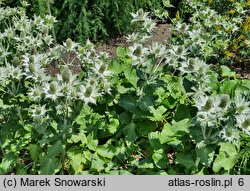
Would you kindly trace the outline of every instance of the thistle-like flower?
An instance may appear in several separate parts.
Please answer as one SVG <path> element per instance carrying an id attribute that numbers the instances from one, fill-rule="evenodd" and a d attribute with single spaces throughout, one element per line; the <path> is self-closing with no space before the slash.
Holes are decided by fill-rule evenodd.
<path id="1" fill-rule="evenodd" d="M 38 101 L 37 102 L 41 100 L 43 96 L 43 90 L 41 86 L 39 85 L 35 85 L 29 89 L 28 93 L 27 93 L 30 99 L 34 101 Z"/>
<path id="2" fill-rule="evenodd" d="M 183 45 L 181 46 L 174 45 L 173 47 L 172 45 L 172 49 L 169 49 L 168 52 L 174 56 L 181 59 L 185 60 L 186 58 L 187 52 L 188 54 L 187 50 Z"/>
<path id="3" fill-rule="evenodd" d="M 236 124 L 239 128 L 240 130 L 246 133 L 250 136 L 250 117 L 249 113 L 248 115 L 241 114 L 243 115 L 238 115 L 235 117 L 236 119 L 237 124 Z"/>
<path id="4" fill-rule="evenodd" d="M 31 107 L 31 111 L 32 115 L 31 115 L 34 119 L 38 120 L 44 118 L 46 113 L 48 110 L 46 110 L 46 105 L 41 105 L 43 106 L 37 105 L 35 105 L 35 107 L 34 105 L 32 109 Z"/>
<path id="5" fill-rule="evenodd" d="M 60 86 L 59 83 L 57 81 L 53 81 L 49 83 L 45 83 L 43 89 L 44 95 L 45 93 L 45 98 L 48 99 L 52 99 L 54 101 L 58 98 L 62 96 L 63 96 L 61 84 Z"/>
<path id="6" fill-rule="evenodd" d="M 155 55 L 156 58 L 160 58 L 164 56 L 165 53 L 166 55 L 166 47 L 164 45 L 160 44 L 157 42 L 153 42 L 151 47 L 148 49 L 150 49 L 150 53 Z"/>
<path id="7" fill-rule="evenodd" d="M 77 93 L 79 99 L 84 101 L 85 104 L 92 103 L 92 104 L 96 104 L 96 99 L 102 95 L 102 94 L 98 92 L 97 88 L 94 86 L 86 85 L 88 86 L 82 85 L 80 87 L 80 91 L 78 93 L 78 95 Z"/>
<path id="8" fill-rule="evenodd" d="M 79 44 L 74 42 L 69 38 L 66 40 L 67 41 L 62 44 L 66 47 L 67 51 L 70 51 L 68 52 L 73 51 L 77 48 L 78 45 Z"/>
<path id="9" fill-rule="evenodd" d="M 221 138 L 225 140 L 225 141 L 229 141 L 230 143 L 237 144 L 239 140 L 239 131 L 230 124 L 227 124 L 220 132 L 220 134 Z"/>
<path id="10" fill-rule="evenodd" d="M 96 74 L 102 78 L 106 78 L 112 75 L 112 73 L 109 69 L 108 71 L 107 64 L 105 63 L 101 60 L 97 60 L 95 63 L 95 65 L 93 69 Z"/>
<path id="11" fill-rule="evenodd" d="M 131 14 L 133 18 L 131 22 L 131 23 L 139 21 L 143 21 L 148 20 L 148 15 L 149 13 L 148 12 L 144 12 L 143 9 L 139 9 L 136 13 L 131 13 Z"/>
<path id="12" fill-rule="evenodd" d="M 60 74 L 57 74 L 57 80 L 61 82 L 66 85 L 71 86 L 75 86 L 79 84 L 80 83 L 77 79 L 77 75 L 76 74 L 72 74 L 72 71 L 68 68 L 64 68 Z"/>
<path id="13" fill-rule="evenodd" d="M 149 55 L 149 51 L 148 48 L 143 47 L 141 44 L 134 44 L 134 45 L 129 47 L 128 56 L 132 58 L 133 64 L 134 65 L 138 65 L 138 62 L 136 61 L 144 59 Z"/>
<path id="14" fill-rule="evenodd" d="M 241 95 L 237 95 L 234 102 L 235 103 L 236 113 L 237 114 L 249 114 L 250 112 L 250 102 L 247 102 Z"/>

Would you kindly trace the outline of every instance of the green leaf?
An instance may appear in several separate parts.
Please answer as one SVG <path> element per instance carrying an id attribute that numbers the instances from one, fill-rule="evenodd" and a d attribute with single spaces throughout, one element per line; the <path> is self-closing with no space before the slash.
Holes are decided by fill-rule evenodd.
<path id="1" fill-rule="evenodd" d="M 149 141 L 149 142 L 151 146 L 152 147 L 156 150 L 159 150 L 162 146 L 159 139 L 159 132 L 158 131 L 154 132 L 149 133 L 148 137 Z"/>
<path id="2" fill-rule="evenodd" d="M 115 152 L 115 148 L 110 145 L 101 145 L 97 146 L 97 151 L 96 149 L 97 154 L 99 154 L 101 156 L 106 158 L 110 158 L 110 159 L 114 157 Z"/>
<path id="3" fill-rule="evenodd" d="M 219 66 L 221 67 L 221 70 L 222 74 L 221 72 L 222 77 L 224 77 L 235 78 L 236 76 L 236 72 L 233 71 L 228 67 L 224 65 Z"/>
<path id="4" fill-rule="evenodd" d="M 28 149 L 30 152 L 31 159 L 35 162 L 38 161 L 39 157 L 39 156 L 42 152 L 42 150 L 39 145 L 31 144 L 30 144 L 28 148 Z"/>
<path id="5" fill-rule="evenodd" d="M 176 156 L 175 162 L 181 164 L 181 165 L 187 167 L 185 168 L 189 169 L 195 166 L 195 161 L 194 163 L 193 155 L 190 153 L 177 153 Z"/>
<path id="6" fill-rule="evenodd" d="M 109 132 L 113 134 L 114 133 L 118 130 L 120 124 L 118 119 L 112 118 L 111 117 L 110 122 L 108 126 L 108 128 Z"/>
<path id="7" fill-rule="evenodd" d="M 217 173 L 218 172 L 223 168 L 228 171 L 229 170 L 231 170 L 233 168 L 237 161 L 238 155 L 235 147 L 236 146 L 228 142 L 225 143 L 221 143 L 220 145 L 220 149 L 219 153 L 216 158 L 213 164 L 213 171 Z"/>
<path id="8" fill-rule="evenodd" d="M 164 113 L 168 110 L 163 106 L 162 105 L 160 106 L 156 109 L 152 106 L 149 106 L 150 113 L 154 114 L 153 115 L 153 117 L 151 116 L 147 117 L 152 121 L 162 121 L 165 117 Z"/>
<path id="9" fill-rule="evenodd" d="M 63 145 L 61 141 L 57 141 L 55 144 L 51 145 L 48 149 L 48 156 L 53 157 L 57 156 L 61 153 L 62 153 L 64 149 Z"/>
<path id="10" fill-rule="evenodd" d="M 190 106 L 182 104 L 181 104 L 177 106 L 177 110 L 175 114 L 174 119 L 175 121 L 179 121 L 184 119 L 187 118 L 191 118 L 190 111 Z"/>
<path id="11" fill-rule="evenodd" d="M 157 150 L 153 153 L 152 158 L 156 166 L 161 169 L 165 169 L 167 166 L 167 161 L 166 154 L 163 149 L 159 149 L 161 150 Z"/>
<path id="12" fill-rule="evenodd" d="M 39 171 L 39 174 L 44 175 L 53 175 L 59 171 L 60 169 L 60 164 L 59 160 L 53 157 L 49 156 L 43 156 L 45 157 L 41 157 L 40 161 L 41 165 L 41 167 Z"/>
<path id="13" fill-rule="evenodd" d="M 17 156 L 15 154 L 11 153 L 7 153 L 2 157 L 0 165 L 0 173 L 1 175 L 9 173 L 9 169 L 10 171 L 12 167 L 16 166 Z"/>
<path id="14" fill-rule="evenodd" d="M 84 132 L 80 131 L 77 135 L 72 135 L 70 139 L 72 141 L 75 143 L 77 143 L 81 141 L 83 145 L 87 144 L 87 138 Z"/>
<path id="15" fill-rule="evenodd" d="M 137 86 L 137 82 L 139 78 L 137 76 L 136 72 L 133 68 L 129 67 L 124 71 L 124 74 L 126 78 L 129 82 L 130 83 L 136 88 Z"/>
<path id="16" fill-rule="evenodd" d="M 153 169 L 154 168 L 154 164 L 152 163 L 152 159 L 148 158 L 146 158 L 144 159 L 139 161 L 139 162 L 136 166 L 140 169 L 146 168 Z"/>
<path id="17" fill-rule="evenodd" d="M 95 151 L 98 144 L 98 140 L 94 139 L 94 135 L 93 132 L 87 136 L 87 146 L 90 150 Z"/>
<path id="18" fill-rule="evenodd" d="M 120 101 L 119 99 L 118 105 L 125 109 L 125 110 L 130 112 L 134 112 L 138 111 L 138 109 L 135 101 L 136 99 L 136 97 L 131 95 L 123 95 L 122 97 L 121 95 Z"/>
<path id="19" fill-rule="evenodd" d="M 207 167 L 208 167 L 212 164 L 214 157 L 215 152 L 213 147 L 209 146 L 205 146 L 207 147 L 199 148 L 201 149 L 197 148 L 195 149 L 197 157 L 200 159 L 200 163 Z"/>
<path id="20" fill-rule="evenodd" d="M 123 72 L 123 68 L 121 62 L 119 61 L 114 61 L 116 60 L 112 61 L 109 65 L 109 69 L 113 71 L 112 72 L 116 75 L 121 74 L 119 73 Z"/>
<path id="21" fill-rule="evenodd" d="M 146 136 L 150 133 L 156 130 L 157 126 L 157 124 L 158 123 L 147 120 L 142 120 L 144 121 L 139 121 L 138 131 L 141 137 L 142 136 Z"/>
<path id="22" fill-rule="evenodd" d="M 95 171 L 100 172 L 105 169 L 105 167 L 104 169 L 105 161 L 100 158 L 97 154 L 94 154 L 92 157 L 91 163 L 91 167 L 90 168 Z"/>
<path id="23" fill-rule="evenodd" d="M 220 85 L 220 89 L 219 87 L 220 94 L 227 94 L 233 97 L 235 93 L 237 87 L 239 83 L 239 80 L 226 80 L 221 84 Z"/>
<path id="24" fill-rule="evenodd" d="M 182 120 L 177 122 L 173 121 L 172 124 L 172 126 L 169 124 L 168 123 L 164 125 L 164 127 L 161 133 L 160 134 L 159 138 L 161 143 L 162 144 L 173 141 L 177 140 L 174 138 L 178 137 L 178 138 L 186 134 L 187 133 L 189 133 L 189 128 L 190 124 L 189 119 L 184 119 Z"/>
<path id="25" fill-rule="evenodd" d="M 126 48 L 121 47 L 117 47 L 116 50 L 116 52 L 117 56 L 122 58 L 126 57 L 127 52 Z"/>
<path id="26" fill-rule="evenodd" d="M 125 140 L 127 145 L 129 146 L 137 139 L 136 128 L 136 124 L 132 122 L 131 122 L 127 125 L 126 125 L 123 132 L 125 136 Z"/>
<path id="27" fill-rule="evenodd" d="M 71 150 L 73 151 L 68 151 L 67 154 L 69 156 L 70 160 L 70 164 L 74 170 L 75 172 L 76 173 L 81 172 L 83 169 L 83 163 L 87 162 L 86 161 L 86 160 L 83 156 L 81 152 L 81 150 Z"/>
<path id="28" fill-rule="evenodd" d="M 23 127 L 26 131 L 31 132 L 33 128 L 33 126 L 31 124 L 27 124 Z"/>
<path id="29" fill-rule="evenodd" d="M 149 96 L 144 96 L 141 100 L 138 106 L 139 106 L 139 108 L 143 111 L 147 111 L 145 112 L 149 111 L 149 107 L 152 106 L 153 106 L 153 101 L 152 96 L 148 95 Z"/>

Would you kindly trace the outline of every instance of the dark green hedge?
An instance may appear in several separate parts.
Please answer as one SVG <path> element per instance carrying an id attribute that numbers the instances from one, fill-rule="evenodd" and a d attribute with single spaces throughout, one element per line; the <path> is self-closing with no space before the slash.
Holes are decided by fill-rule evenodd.
<path id="1" fill-rule="evenodd" d="M 40 15 L 44 15 L 48 13 L 47 1 L 51 2 L 50 7 L 52 15 L 56 16 L 58 22 L 55 27 L 56 36 L 58 41 L 64 41 L 69 37 L 76 41 L 83 42 L 88 38 L 93 41 L 100 40 L 104 40 L 115 37 L 119 35 L 124 34 L 131 31 L 131 17 L 130 13 L 135 12 L 139 9 L 142 8 L 147 11 L 151 11 L 157 9 L 163 9 L 163 0 L 25 0 L 32 5 L 28 7 L 28 15 L 31 16 L 34 14 Z M 20 4 L 20 0 L 4 0 L 5 4 L 12 7 Z M 170 3 L 177 4 L 178 0 L 172 0 Z"/>

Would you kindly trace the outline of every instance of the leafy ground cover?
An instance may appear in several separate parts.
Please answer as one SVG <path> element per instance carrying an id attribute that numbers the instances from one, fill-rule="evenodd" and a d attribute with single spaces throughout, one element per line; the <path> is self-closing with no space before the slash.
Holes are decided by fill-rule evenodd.
<path id="1" fill-rule="evenodd" d="M 28 17 L 26 13 L 28 5 L 24 0 L 21 6 L 12 8 L 0 6 L 0 150 L 0 174 L 201 174 L 249 174 L 250 120 L 250 80 L 240 79 L 236 72 L 229 68 L 237 62 L 240 55 L 245 65 L 249 59 L 249 34 L 245 30 L 248 26 L 248 17 L 249 1 L 234 2 L 228 1 L 223 2 L 238 13 L 229 19 L 213 6 L 216 1 L 193 1 L 185 0 L 183 5 L 188 12 L 181 11 L 171 21 L 171 38 L 160 41 L 151 41 L 156 24 L 143 9 L 131 14 L 134 32 L 127 36 L 128 47 L 116 47 L 116 57 L 112 58 L 105 52 L 97 51 L 94 44 L 88 40 L 85 44 L 74 42 L 69 38 L 62 44 L 57 44 L 51 34 L 56 19 L 52 15 Z M 241 35 L 245 37 L 236 50 L 232 50 L 233 38 Z M 188 13 L 188 20 L 183 16 Z"/>

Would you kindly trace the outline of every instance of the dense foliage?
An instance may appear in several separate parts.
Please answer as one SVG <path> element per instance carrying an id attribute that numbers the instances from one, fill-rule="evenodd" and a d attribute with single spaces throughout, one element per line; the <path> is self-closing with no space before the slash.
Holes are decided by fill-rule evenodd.
<path id="1" fill-rule="evenodd" d="M 56 17 L 56 19 L 59 21 L 54 25 L 57 38 L 60 42 L 65 41 L 69 37 L 80 42 L 84 42 L 88 39 L 95 41 L 98 40 L 105 40 L 108 38 L 115 37 L 119 35 L 124 34 L 131 30 L 131 25 L 130 25 L 132 18 L 130 14 L 132 12 L 134 12 L 140 8 L 153 11 L 155 10 L 159 13 L 163 13 L 163 3 L 166 0 L 125 0 L 127 1 L 119 0 L 81 0 L 83 1 L 75 0 L 28 0 L 27 2 L 31 5 L 27 9 L 27 13 L 30 17 L 33 14 L 44 16 L 49 13 Z M 9 0 L 5 2 L 6 5 L 13 6 L 20 5 L 21 0 L 17 1 Z"/>
<path id="2" fill-rule="evenodd" d="M 187 24 L 180 18 L 171 18 L 173 35 L 171 42 L 165 41 L 148 45 L 147 41 L 152 35 L 156 23 L 150 19 L 149 14 L 141 9 L 131 14 L 134 32 L 126 37 L 131 44 L 129 48 L 117 47 L 117 58 L 111 60 L 106 52 L 96 52 L 94 44 L 88 41 L 83 45 L 68 38 L 61 45 L 56 43 L 51 34 L 56 18 L 50 15 L 28 17 L 26 13 L 30 6 L 24 1 L 17 7 L 0 7 L 0 156 L 0 174 L 166 174 L 249 174 L 250 108 L 250 81 L 237 79 L 237 74 L 226 65 L 227 55 L 221 53 L 228 49 L 223 40 L 230 39 L 225 32 L 227 24 L 240 30 L 240 19 L 245 20 L 244 12 L 248 5 L 245 0 L 242 4 L 242 14 L 237 14 L 236 19 L 227 20 L 211 7 L 199 1 L 187 1 L 190 6 L 190 18 Z M 224 27 L 218 32 L 213 31 L 217 20 Z M 249 35 L 245 35 L 246 40 L 250 40 Z M 245 55 L 249 60 L 249 51 Z M 164 17 L 168 14 L 161 12 Z"/>

